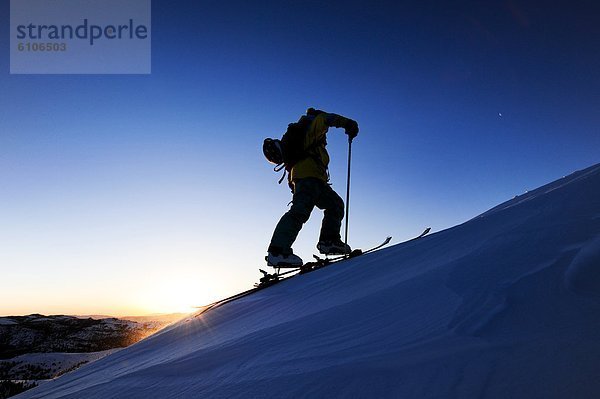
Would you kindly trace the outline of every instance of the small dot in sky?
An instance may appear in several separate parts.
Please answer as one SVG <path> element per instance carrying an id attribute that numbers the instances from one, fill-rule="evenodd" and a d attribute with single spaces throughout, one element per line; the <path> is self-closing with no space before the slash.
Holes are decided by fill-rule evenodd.
<path id="1" fill-rule="evenodd" d="M 498 113 L 498 116 L 501 117 L 502 117 L 502 113 Z"/>

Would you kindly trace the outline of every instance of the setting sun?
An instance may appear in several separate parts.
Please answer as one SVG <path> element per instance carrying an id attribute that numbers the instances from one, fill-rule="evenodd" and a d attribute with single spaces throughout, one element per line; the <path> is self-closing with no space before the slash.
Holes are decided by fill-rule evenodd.
<path id="1" fill-rule="evenodd" d="M 195 310 L 197 306 L 202 306 L 218 299 L 217 296 L 219 292 L 223 292 L 225 287 L 217 287 L 208 283 L 208 281 L 202 282 L 198 272 L 194 274 L 178 276 L 170 276 L 151 281 L 146 281 L 146 285 L 135 288 L 133 295 L 133 301 L 140 309 L 144 309 L 146 313 L 189 313 Z"/>

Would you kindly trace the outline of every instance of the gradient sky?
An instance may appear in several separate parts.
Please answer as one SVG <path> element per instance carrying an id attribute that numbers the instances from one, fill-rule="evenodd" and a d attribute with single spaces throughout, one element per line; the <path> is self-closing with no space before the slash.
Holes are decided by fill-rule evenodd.
<path id="1" fill-rule="evenodd" d="M 362 130 L 353 145 L 350 245 L 367 247 L 392 234 L 396 243 L 430 226 L 437 231 L 461 223 L 513 196 L 600 161 L 600 39 L 599 6 L 594 2 L 511 1 L 397 2 L 238 1 L 152 2 L 152 75 L 9 75 L 9 1 L 0 5 L 0 52 L 0 203 L 0 315 L 47 313 L 124 315 L 188 310 L 250 287 L 256 281 L 273 228 L 289 202 L 290 193 L 262 156 L 262 139 L 279 135 L 310 106 L 356 118 Z M 342 130 L 331 129 L 328 137 L 333 187 L 344 197 L 347 143 Z M 322 213 L 315 212 L 293 249 L 307 260 L 314 252 Z"/>

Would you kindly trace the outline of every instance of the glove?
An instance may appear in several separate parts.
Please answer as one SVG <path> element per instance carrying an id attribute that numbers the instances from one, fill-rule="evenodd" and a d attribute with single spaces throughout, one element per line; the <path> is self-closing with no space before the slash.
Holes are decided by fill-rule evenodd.
<path id="1" fill-rule="evenodd" d="M 350 140 L 354 139 L 358 134 L 359 130 L 358 124 L 355 120 L 348 119 L 344 127 L 345 128 L 345 132 L 349 137 Z"/>
<path id="2" fill-rule="evenodd" d="M 311 116 L 317 116 L 321 114 L 326 113 L 325 111 L 315 109 L 311 107 L 307 109 L 306 114 L 306 115 Z"/>

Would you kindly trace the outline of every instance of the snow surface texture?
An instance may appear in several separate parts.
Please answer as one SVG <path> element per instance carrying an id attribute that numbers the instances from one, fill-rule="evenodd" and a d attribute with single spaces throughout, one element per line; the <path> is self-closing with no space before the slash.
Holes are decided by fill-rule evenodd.
<path id="1" fill-rule="evenodd" d="M 260 398 L 265 397 L 438 398 L 600 398 L 600 164 L 513 199 L 461 225 L 406 244 L 401 244 L 281 283 L 211 310 L 199 317 L 188 318 L 132 346 L 25 393 L 18 398 Z"/>

